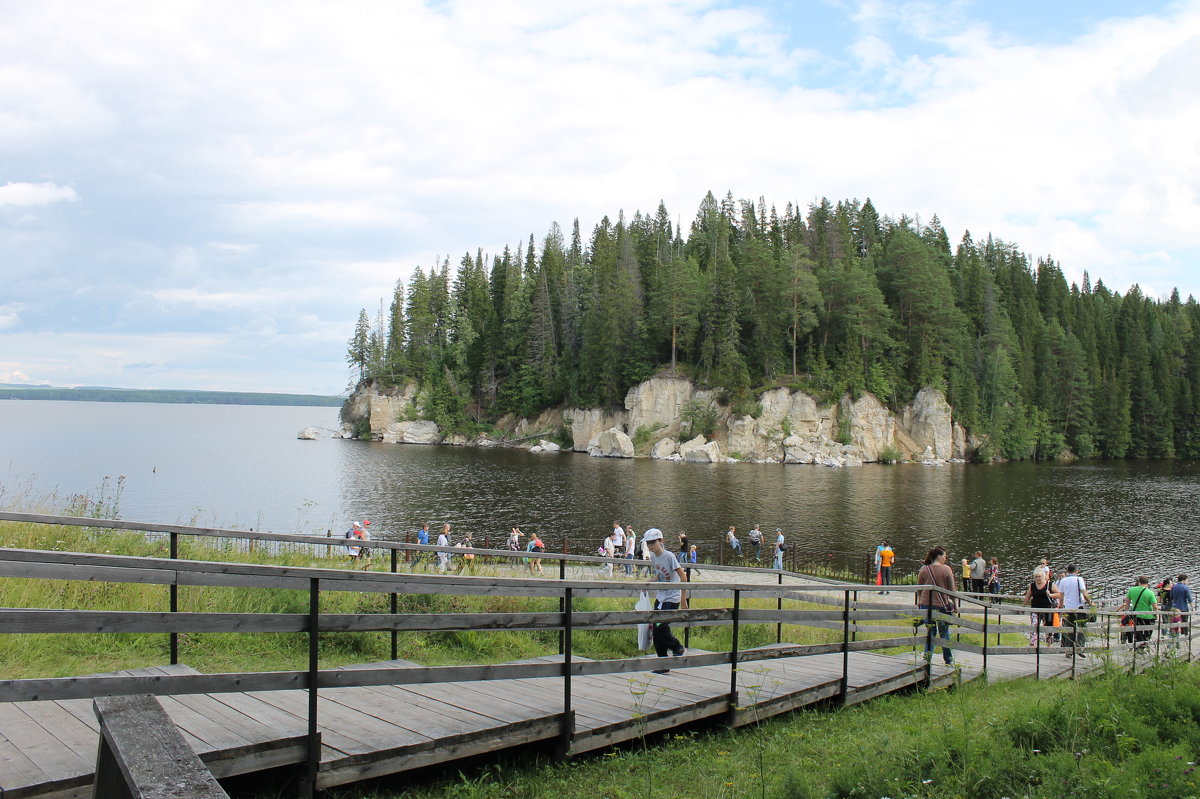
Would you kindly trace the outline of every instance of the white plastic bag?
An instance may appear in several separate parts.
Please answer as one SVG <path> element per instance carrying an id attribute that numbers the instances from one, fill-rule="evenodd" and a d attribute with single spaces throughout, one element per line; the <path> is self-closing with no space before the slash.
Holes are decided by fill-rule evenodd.
<path id="1" fill-rule="evenodd" d="M 651 626 L 649 623 L 640 623 L 637 625 L 638 645 L 639 650 L 646 650 L 650 649 L 652 641 Z M 653 604 L 647 593 L 643 591 L 634 606 L 634 610 L 641 611 L 649 611 L 653 609 Z"/>

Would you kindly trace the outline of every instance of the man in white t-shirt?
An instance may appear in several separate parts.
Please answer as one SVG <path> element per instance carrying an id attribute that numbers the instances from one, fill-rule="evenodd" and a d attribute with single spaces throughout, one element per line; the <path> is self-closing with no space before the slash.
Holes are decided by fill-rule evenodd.
<path id="1" fill-rule="evenodd" d="M 686 580 L 685 570 L 681 567 L 675 554 L 664 547 L 662 531 L 656 528 L 649 528 L 643 535 L 643 540 L 649 548 L 651 565 L 656 581 L 672 584 L 679 584 Z M 664 622 L 653 625 L 652 634 L 654 646 L 659 657 L 666 657 L 668 651 L 675 656 L 685 655 L 685 648 L 672 633 L 669 623 Z M 681 587 L 667 587 L 656 592 L 655 610 L 674 610 L 682 607 L 687 608 L 686 594 Z M 670 669 L 657 669 L 653 673 L 666 674 Z"/>
<path id="2" fill-rule="evenodd" d="M 1066 568 L 1066 575 L 1058 581 L 1058 589 L 1062 595 L 1063 620 L 1064 625 L 1071 628 L 1072 632 L 1063 634 L 1063 645 L 1072 647 L 1074 651 L 1066 653 L 1067 658 L 1072 656 L 1087 657 L 1082 650 L 1085 645 L 1085 634 L 1082 630 L 1086 627 L 1087 612 L 1082 609 L 1086 606 L 1090 606 L 1092 601 L 1084 580 L 1077 572 L 1077 567 L 1070 563 Z"/>

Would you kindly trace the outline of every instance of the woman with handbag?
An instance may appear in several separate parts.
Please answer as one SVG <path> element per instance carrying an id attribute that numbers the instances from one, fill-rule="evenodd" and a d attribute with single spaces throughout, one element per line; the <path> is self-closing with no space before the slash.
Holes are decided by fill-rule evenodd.
<path id="1" fill-rule="evenodd" d="M 925 590 L 917 592 L 918 608 L 925 611 L 936 610 L 946 614 L 954 614 L 956 608 L 954 598 L 950 593 L 956 590 L 954 571 L 946 564 L 946 551 L 940 547 L 934 547 L 929 551 L 917 576 L 917 584 L 938 586 L 943 591 Z M 929 623 L 930 628 L 925 647 L 924 658 L 927 663 L 932 659 L 932 640 L 934 636 L 949 641 L 950 629 L 949 622 L 941 619 L 935 619 Z M 954 665 L 952 652 L 948 645 L 943 645 L 942 652 L 945 665 Z"/>
<path id="2" fill-rule="evenodd" d="M 1029 646 L 1036 646 L 1038 642 L 1038 631 L 1040 627 L 1048 627 L 1052 629 L 1052 612 L 1043 612 L 1039 609 L 1052 609 L 1057 607 L 1057 602 L 1062 597 L 1061 593 L 1055 590 L 1049 580 L 1046 572 L 1040 566 L 1034 570 L 1031 581 L 1024 595 L 1023 602 L 1027 607 L 1038 609 L 1030 615 L 1033 628 L 1029 635 Z M 1052 632 L 1047 634 L 1047 643 L 1051 641 Z"/>

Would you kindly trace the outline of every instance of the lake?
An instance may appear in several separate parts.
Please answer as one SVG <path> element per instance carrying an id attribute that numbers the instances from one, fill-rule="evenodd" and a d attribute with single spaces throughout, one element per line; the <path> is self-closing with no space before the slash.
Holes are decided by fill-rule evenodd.
<path id="1" fill-rule="evenodd" d="M 1057 567 L 1074 560 L 1092 580 L 1123 585 L 1142 572 L 1155 578 L 1194 569 L 1195 525 L 1200 503 L 1200 467 L 1193 461 L 1045 464 L 870 465 L 844 469 L 802 465 L 706 464 L 592 458 L 583 454 L 531 455 L 522 450 L 400 445 L 338 440 L 298 441 L 296 435 L 306 425 L 337 429 L 337 408 L 188 405 L 11 400 L 0 403 L 0 507 L 30 509 L 76 493 L 95 493 L 124 476 L 119 509 L 121 519 L 295 533 L 340 533 L 353 518 L 370 517 L 374 537 L 402 539 L 426 521 L 497 542 L 513 524 L 541 533 L 552 548 L 566 535 L 572 552 L 592 553 L 615 520 L 666 531 L 670 542 L 682 528 L 710 554 L 719 535 L 732 523 L 743 533 L 758 522 L 770 538 L 779 526 L 798 550 L 867 554 L 885 537 L 903 558 L 919 558 L 935 543 L 949 548 L 953 562 L 978 550 L 999 557 L 1008 585 L 1014 587 L 1043 556 Z"/>

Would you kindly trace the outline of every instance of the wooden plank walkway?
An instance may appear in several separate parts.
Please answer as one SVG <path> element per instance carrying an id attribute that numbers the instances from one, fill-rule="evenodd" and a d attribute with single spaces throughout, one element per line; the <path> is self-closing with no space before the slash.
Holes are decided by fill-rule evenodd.
<path id="1" fill-rule="evenodd" d="M 556 746 L 562 729 L 562 679 L 546 678 L 322 689 L 317 707 L 322 743 L 318 786 L 324 788 L 526 744 Z M 729 700 L 730 674 L 728 665 L 676 669 L 666 674 L 643 672 L 573 677 L 572 690 L 575 735 L 571 753 L 582 753 L 712 717 L 741 725 L 840 695 L 843 657 L 838 653 L 746 663 L 739 673 L 739 701 L 731 713 Z M 304 762 L 308 695 L 302 690 L 163 696 L 161 702 L 194 750 L 219 778 Z M 90 795 L 99 730 L 89 699 L 0 703 L 0 797 L 82 798 Z M 895 656 L 851 652 L 848 702 L 858 702 L 923 681 L 924 669 Z M 123 674 L 195 674 L 185 666 L 162 666 Z M 946 686 L 955 678 L 951 670 L 935 667 L 935 683 Z M 401 660 L 355 668 L 416 666 Z M 538 660 L 561 663 L 561 655 Z M 658 659 L 648 658 L 647 667 L 660 665 Z"/>
<path id="2" fill-rule="evenodd" d="M 318 705 L 319 730 L 323 738 L 317 787 L 326 788 L 523 745 L 558 746 L 562 729 L 562 682 L 560 677 L 321 689 Z M 663 661 L 648 657 L 646 671 L 572 677 L 573 754 L 592 751 L 706 719 L 718 719 L 737 726 L 842 696 L 842 656 L 840 652 L 745 662 L 738 672 L 738 703 L 731 709 L 728 664 L 674 669 L 665 675 L 650 672 Z M 218 778 L 305 762 L 308 696 L 302 689 L 166 696 L 159 699 L 190 745 Z M 90 797 L 99 728 L 89 699 L 0 703 L 0 799 Z M 924 682 L 926 669 L 919 653 L 850 652 L 846 704 L 853 704 Z M 982 656 L 957 650 L 958 670 L 941 665 L 939 652 L 931 669 L 935 688 L 980 677 Z M 1011 679 L 1033 676 L 1039 661 L 1033 654 L 988 657 L 988 679 Z M 1072 659 L 1049 651 L 1040 656 L 1040 677 L 1071 677 Z M 195 674 L 188 666 L 166 666 L 120 672 L 132 675 Z M 1105 659 L 1095 655 L 1075 661 L 1076 674 L 1100 668 Z M 404 660 L 345 668 L 419 667 Z M 561 663 L 559 655 L 524 662 Z"/>

